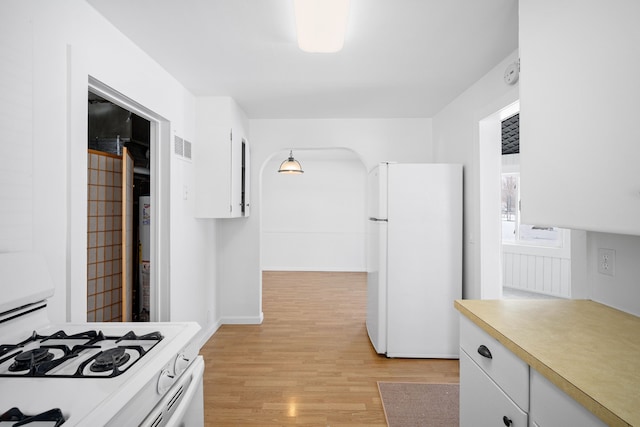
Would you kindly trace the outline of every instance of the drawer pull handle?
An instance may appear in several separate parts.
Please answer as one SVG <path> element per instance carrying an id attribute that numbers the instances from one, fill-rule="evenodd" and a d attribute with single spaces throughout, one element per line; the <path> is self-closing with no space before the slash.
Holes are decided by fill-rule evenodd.
<path id="1" fill-rule="evenodd" d="M 492 355 L 489 349 L 484 345 L 480 345 L 477 350 L 480 355 L 486 358 L 492 359 Z"/>
<path id="2" fill-rule="evenodd" d="M 503 421 L 504 425 L 508 427 L 511 426 L 512 422 L 513 421 L 506 416 L 503 416 Z"/>

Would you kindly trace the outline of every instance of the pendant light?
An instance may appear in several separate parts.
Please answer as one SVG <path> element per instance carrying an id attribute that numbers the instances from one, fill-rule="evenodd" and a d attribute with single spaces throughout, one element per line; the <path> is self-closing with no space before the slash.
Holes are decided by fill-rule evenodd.
<path id="1" fill-rule="evenodd" d="M 282 162 L 278 171 L 280 173 L 296 174 L 300 174 L 304 173 L 301 166 L 299 162 L 295 160 L 292 154 L 292 149 L 288 158 Z"/>

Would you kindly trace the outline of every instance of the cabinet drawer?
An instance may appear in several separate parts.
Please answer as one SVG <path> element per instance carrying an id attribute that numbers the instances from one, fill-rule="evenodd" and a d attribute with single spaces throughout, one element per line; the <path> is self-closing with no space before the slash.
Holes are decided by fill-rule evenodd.
<path id="1" fill-rule="evenodd" d="M 529 405 L 529 366 L 505 347 L 475 324 L 465 316 L 460 315 L 460 339 L 461 347 L 476 364 L 501 388 L 505 391 L 522 410 L 528 411 Z M 488 351 L 492 357 L 486 357 L 479 353 Z"/>
<path id="2" fill-rule="evenodd" d="M 493 426 L 528 427 L 528 415 L 505 394 L 470 357 L 463 349 L 460 354 L 460 427 Z"/>

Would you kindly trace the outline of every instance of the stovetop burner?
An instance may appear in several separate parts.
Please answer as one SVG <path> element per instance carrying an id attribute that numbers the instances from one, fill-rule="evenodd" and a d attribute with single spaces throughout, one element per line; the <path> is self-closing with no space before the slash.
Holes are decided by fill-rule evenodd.
<path id="1" fill-rule="evenodd" d="M 41 347 L 23 352 L 14 357 L 15 362 L 8 368 L 11 372 L 28 370 L 33 367 L 37 364 L 45 361 L 49 361 L 55 357 L 54 354 L 50 353 L 48 349 L 44 347 Z"/>
<path id="2" fill-rule="evenodd" d="M 122 374 L 154 347 L 163 337 L 158 331 L 138 336 L 132 331 L 116 336 L 107 336 L 101 331 L 92 330 L 69 335 L 62 330 L 49 335 L 41 335 L 35 332 L 30 337 L 19 343 L 0 345 L 0 377 L 30 376 L 34 377 L 112 377 Z"/>
<path id="3" fill-rule="evenodd" d="M 10 409 L 1 415 L 0 416 L 0 425 L 8 425 L 16 427 L 33 424 L 42 425 L 43 422 L 49 422 L 51 426 L 56 427 L 60 426 L 66 421 L 60 409 L 56 408 L 39 414 L 29 416 L 22 413 L 20 409 L 15 407 Z"/>
<path id="4" fill-rule="evenodd" d="M 129 354 L 125 352 L 125 348 L 121 347 L 109 349 L 98 354 L 94 361 L 90 366 L 90 370 L 94 372 L 105 372 L 124 365 L 130 358 Z"/>

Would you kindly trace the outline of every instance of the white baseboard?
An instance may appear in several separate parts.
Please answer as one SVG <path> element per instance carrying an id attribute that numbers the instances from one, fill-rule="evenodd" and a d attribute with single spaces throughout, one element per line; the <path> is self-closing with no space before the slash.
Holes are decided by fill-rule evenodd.
<path id="1" fill-rule="evenodd" d="M 199 340 L 200 338 L 200 348 L 206 344 L 208 340 L 212 337 L 222 324 L 222 322 L 221 321 L 217 321 L 209 326 L 209 327 L 200 331 Z"/>
<path id="2" fill-rule="evenodd" d="M 229 316 L 221 318 L 221 324 L 261 324 L 264 319 L 264 314 L 261 312 L 259 316 Z"/>
<path id="3" fill-rule="evenodd" d="M 207 328 L 200 331 L 199 338 L 200 344 L 200 348 L 206 344 L 208 340 L 212 338 L 219 328 L 224 324 L 261 324 L 264 319 L 264 315 L 261 311 L 260 316 L 231 316 L 222 318 L 216 322 L 212 324 Z"/>

